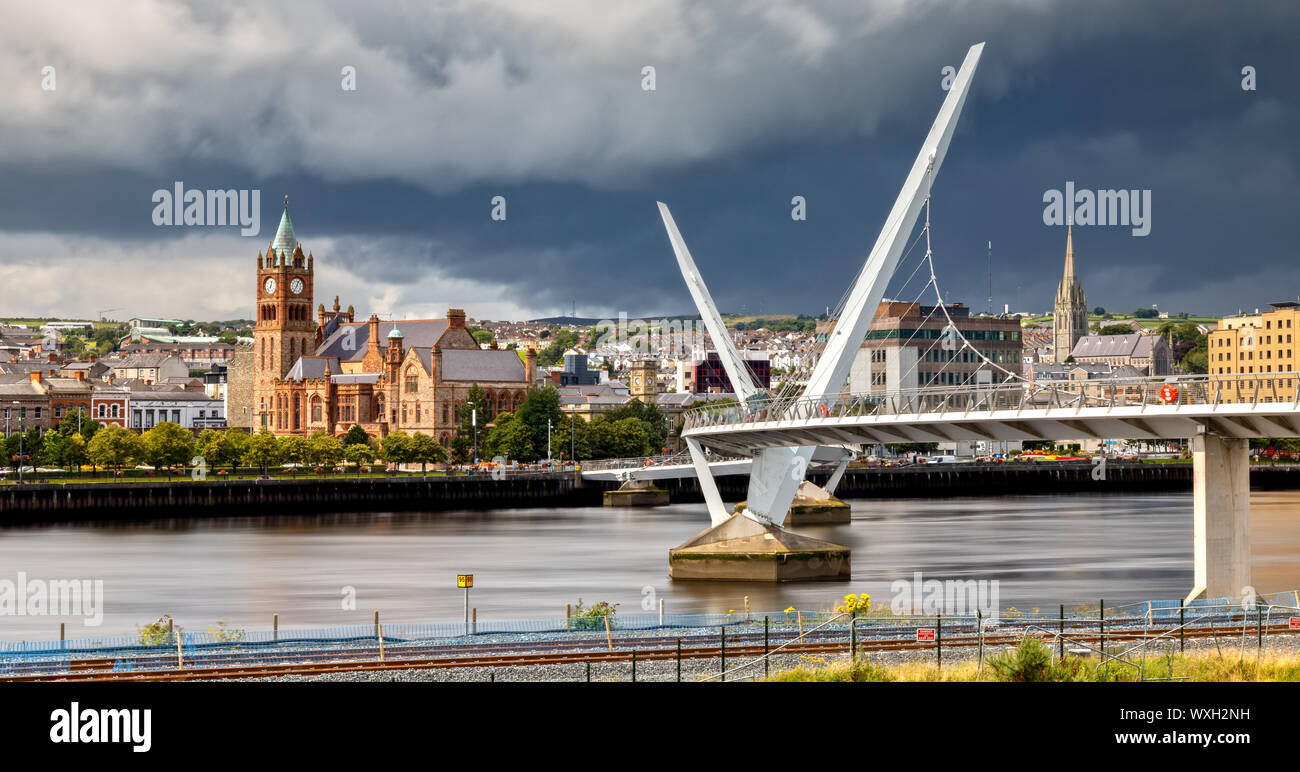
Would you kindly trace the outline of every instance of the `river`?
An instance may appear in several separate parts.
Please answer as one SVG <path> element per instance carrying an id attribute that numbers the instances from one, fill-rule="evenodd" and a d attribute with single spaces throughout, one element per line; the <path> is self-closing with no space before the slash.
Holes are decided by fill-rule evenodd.
<path id="1" fill-rule="evenodd" d="M 1182 596 L 1191 588 L 1192 501 L 1190 493 L 1085 494 L 927 499 L 853 500 L 851 524 L 798 529 L 853 548 L 852 581 L 787 584 L 675 583 L 667 578 L 667 551 L 707 526 L 703 504 L 679 504 L 651 509 L 535 509 L 417 514 L 363 514 L 273 518 L 221 518 L 124 525 L 73 525 L 0 529 L 0 581 L 67 579 L 103 580 L 103 623 L 91 628 L 79 617 L 1 615 L 0 639 L 57 639 L 60 620 L 68 622 L 68 638 L 125 634 L 165 613 L 184 629 L 203 630 L 222 622 L 237 628 L 268 629 L 276 612 L 282 628 L 368 623 L 376 610 L 391 621 L 453 621 L 462 618 L 464 595 L 455 585 L 457 573 L 475 574 L 470 600 L 481 620 L 562 617 L 566 603 L 618 602 L 618 613 L 638 613 L 663 599 L 668 613 L 742 610 L 746 594 L 753 611 L 830 607 L 847 593 L 869 592 L 876 603 L 891 601 L 890 583 L 921 571 L 924 579 L 998 580 L 1000 606 L 1031 610 L 1107 599 L 1107 603 Z M 1252 492 L 1253 581 L 1260 592 L 1300 588 L 1300 491 Z"/>

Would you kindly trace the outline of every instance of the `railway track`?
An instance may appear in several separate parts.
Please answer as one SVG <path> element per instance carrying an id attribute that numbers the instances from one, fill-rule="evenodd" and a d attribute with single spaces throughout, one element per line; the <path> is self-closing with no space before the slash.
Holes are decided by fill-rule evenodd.
<path id="1" fill-rule="evenodd" d="M 671 660 L 679 656 L 678 648 L 658 646 L 612 650 L 507 653 L 472 656 L 428 656 L 379 659 L 379 649 L 335 652 L 348 658 L 340 660 L 256 665 L 231 665 L 212 667 L 163 667 L 116 672 L 112 671 L 118 660 L 107 658 L 73 660 L 71 673 L 3 676 L 1 682 L 102 682 L 224 680 L 303 675 L 309 676 L 343 672 L 360 672 L 477 667 L 511 667 L 629 661 L 635 655 L 640 662 Z M 867 639 L 856 642 L 860 653 L 935 649 L 936 643 L 894 639 L 890 640 Z M 843 639 L 786 644 L 780 653 L 805 655 L 849 652 L 849 643 Z M 1105 633 L 1107 643 L 1126 642 L 1170 634 L 1177 641 L 1178 632 L 1167 629 L 1119 629 Z M 747 660 L 763 656 L 765 647 L 760 644 L 727 645 L 725 652 L 730 659 Z M 682 659 L 718 658 L 724 653 L 720 646 L 683 646 L 679 652 Z M 1200 627 L 1183 630 L 1184 637 L 1195 639 L 1217 635 L 1226 639 L 1239 638 L 1230 628 Z M 1020 633 L 984 635 L 984 646 L 1014 645 L 1024 636 Z M 945 648 L 976 646 L 979 640 L 973 635 L 949 637 L 942 642 Z M 1067 636 L 1070 642 L 1098 646 L 1101 639 L 1096 630 Z M 1289 633 L 1287 624 L 1264 625 L 1264 634 Z M 172 661 L 168 658 L 157 658 L 148 663 L 133 662 L 135 667 Z M 1050 641 L 1052 634 L 1035 631 L 1032 636 Z M 1258 634 L 1257 626 L 1246 626 L 1246 635 Z M 653 643 L 664 644 L 665 638 L 655 637 Z M 371 659 L 360 658 L 370 653 Z"/>

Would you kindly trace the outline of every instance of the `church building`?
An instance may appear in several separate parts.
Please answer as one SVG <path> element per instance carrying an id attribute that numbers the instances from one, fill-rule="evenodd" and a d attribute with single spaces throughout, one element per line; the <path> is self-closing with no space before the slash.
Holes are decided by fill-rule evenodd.
<path id="1" fill-rule="evenodd" d="M 1080 338 L 1088 334 L 1088 314 L 1086 297 L 1082 285 L 1075 272 L 1075 264 L 1072 241 L 1072 224 L 1068 229 L 1064 272 L 1056 295 L 1053 319 L 1054 337 L 1053 342 L 1054 362 L 1058 364 L 1065 363 L 1072 353 L 1076 344 Z"/>
<path id="2" fill-rule="evenodd" d="M 528 349 L 523 360 L 515 350 L 482 349 L 467 329 L 465 311 L 451 308 L 443 319 L 382 321 L 375 315 L 357 323 L 352 306 L 342 311 L 337 296 L 329 310 L 321 303 L 313 315 L 314 259 L 296 239 L 286 205 L 279 227 L 265 255 L 257 258 L 257 319 L 254 335 L 253 431 L 265 428 L 277 435 L 309 436 L 319 431 L 341 436 L 356 424 L 377 438 L 396 430 L 430 435 L 449 448 L 471 387 L 477 384 L 486 394 L 485 404 L 476 406 L 480 428 L 499 412 L 514 411 L 521 405 L 536 373 L 536 350 Z"/>

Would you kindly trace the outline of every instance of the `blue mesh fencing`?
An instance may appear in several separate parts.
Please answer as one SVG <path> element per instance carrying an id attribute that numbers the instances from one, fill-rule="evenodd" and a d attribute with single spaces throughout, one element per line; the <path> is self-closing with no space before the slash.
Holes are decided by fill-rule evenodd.
<path id="1" fill-rule="evenodd" d="M 1093 636 L 1104 628 L 1107 634 L 1146 634 L 1152 630 L 1168 631 L 1177 627 L 1239 630 L 1262 621 L 1274 625 L 1298 614 L 1295 591 L 1259 597 L 1259 610 L 1244 610 L 1238 598 L 1199 599 L 1182 607 L 1179 600 L 1144 601 L 1107 607 L 1103 621 L 1098 606 L 1083 605 L 1057 612 L 1001 610 L 995 618 L 973 615 L 896 615 L 884 610 L 854 616 L 828 611 L 731 612 L 724 614 L 642 614 L 524 620 L 481 620 L 468 626 L 463 622 L 370 624 L 283 630 L 213 629 L 205 632 L 148 630 L 132 635 L 45 642 L 0 642 L 0 678 L 66 676 L 92 672 L 128 673 L 262 668 L 276 666 L 409 662 L 413 666 L 453 665 L 458 660 L 637 651 L 712 650 L 722 646 L 742 652 L 796 642 L 802 646 L 916 642 L 918 629 L 935 629 L 944 645 L 972 645 L 983 635 Z"/>

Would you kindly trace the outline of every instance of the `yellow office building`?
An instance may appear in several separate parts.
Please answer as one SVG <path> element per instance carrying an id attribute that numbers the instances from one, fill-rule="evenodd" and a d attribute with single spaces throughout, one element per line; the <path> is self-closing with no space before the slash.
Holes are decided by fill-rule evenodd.
<path id="1" fill-rule="evenodd" d="M 1229 317 L 1220 320 L 1218 329 L 1208 335 L 1208 371 L 1211 376 L 1247 376 L 1240 380 L 1224 378 L 1222 396 L 1223 402 L 1254 401 L 1269 402 L 1295 399 L 1298 386 L 1296 352 L 1300 350 L 1300 342 L 1293 337 L 1300 333 L 1300 302 L 1289 301 L 1270 304 L 1274 310 L 1250 316 Z M 1257 379 L 1252 376 L 1281 373 L 1290 377 Z"/>

